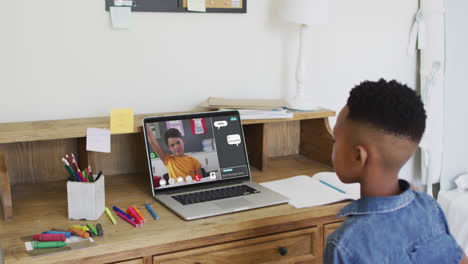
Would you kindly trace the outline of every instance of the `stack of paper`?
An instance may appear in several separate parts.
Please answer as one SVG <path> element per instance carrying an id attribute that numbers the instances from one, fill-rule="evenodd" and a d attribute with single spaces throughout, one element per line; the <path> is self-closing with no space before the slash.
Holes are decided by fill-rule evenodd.
<path id="1" fill-rule="evenodd" d="M 291 177 L 287 179 L 269 182 L 261 183 L 264 186 L 289 198 L 290 199 L 289 204 L 297 208 L 309 207 L 333 203 L 345 200 L 356 200 L 360 198 L 360 186 L 358 183 L 352 184 L 345 184 L 341 182 L 335 173 L 331 172 L 323 172 L 310 176 L 303 175 Z"/>
<path id="2" fill-rule="evenodd" d="M 278 110 L 274 109 L 270 110 L 266 110 L 246 109 L 234 109 L 239 111 L 241 119 L 243 120 L 250 119 L 264 119 L 287 118 L 291 118 L 294 116 L 293 113 L 289 112 L 288 111 L 284 109 Z M 234 110 L 232 109 L 219 109 L 222 110 Z"/>
<path id="3" fill-rule="evenodd" d="M 233 109 L 249 109 L 270 110 L 274 109 L 281 110 L 289 106 L 285 100 L 277 99 L 233 99 L 209 97 L 207 101 L 200 105 L 203 107 L 214 109 L 230 108 Z"/>
<path id="4" fill-rule="evenodd" d="M 222 110 L 238 110 L 240 114 L 241 119 L 245 120 L 248 119 L 274 119 L 278 118 L 280 119 L 291 118 L 295 115 L 291 112 L 287 111 L 287 103 L 285 100 L 251 99 L 230 99 L 210 97 L 210 98 L 200 106 L 211 109 Z"/>

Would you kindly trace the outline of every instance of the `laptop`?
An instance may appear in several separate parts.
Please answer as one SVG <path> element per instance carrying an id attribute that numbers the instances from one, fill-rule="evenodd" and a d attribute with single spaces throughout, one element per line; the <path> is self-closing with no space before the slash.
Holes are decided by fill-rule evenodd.
<path id="1" fill-rule="evenodd" d="M 218 111 L 212 112 L 143 118 L 143 128 L 153 197 L 185 220 L 191 220 L 256 208 L 274 205 L 288 202 L 288 198 L 258 184 L 252 181 L 240 117 L 238 111 Z"/>

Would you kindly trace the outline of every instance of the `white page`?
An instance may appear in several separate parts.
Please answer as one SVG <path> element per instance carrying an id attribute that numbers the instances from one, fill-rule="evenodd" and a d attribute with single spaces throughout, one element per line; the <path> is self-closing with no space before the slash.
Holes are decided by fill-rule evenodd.
<path id="1" fill-rule="evenodd" d="M 87 131 L 86 146 L 86 150 L 89 151 L 101 152 L 110 153 L 111 151 L 111 137 L 110 130 L 105 129 L 93 128 L 88 128 Z"/>
<path id="2" fill-rule="evenodd" d="M 260 183 L 264 186 L 289 198 L 290 199 L 289 204 L 297 208 L 309 207 L 327 204 L 349 199 L 360 199 L 356 194 L 359 194 L 359 185 L 348 185 L 343 183 L 337 184 L 335 178 L 339 180 L 334 172 L 330 175 L 324 174 L 317 177 L 312 177 L 304 175 L 296 176 L 287 179 L 263 183 Z M 344 194 L 320 182 L 321 179 L 347 192 Z"/>
<path id="3" fill-rule="evenodd" d="M 334 172 L 319 172 L 321 173 L 314 174 L 311 178 L 318 180 L 322 180 L 346 192 L 346 196 L 354 200 L 360 199 L 360 184 L 358 183 L 346 184 L 342 182 Z"/>

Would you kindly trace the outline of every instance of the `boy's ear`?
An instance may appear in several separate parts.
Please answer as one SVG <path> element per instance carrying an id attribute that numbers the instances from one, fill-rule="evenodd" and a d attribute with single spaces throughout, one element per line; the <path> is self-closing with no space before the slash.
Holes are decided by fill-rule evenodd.
<path id="1" fill-rule="evenodd" d="M 354 160 L 359 163 L 359 164 L 362 168 L 367 162 L 368 157 L 368 153 L 366 149 L 361 145 L 356 145 L 355 148 L 355 155 Z"/>

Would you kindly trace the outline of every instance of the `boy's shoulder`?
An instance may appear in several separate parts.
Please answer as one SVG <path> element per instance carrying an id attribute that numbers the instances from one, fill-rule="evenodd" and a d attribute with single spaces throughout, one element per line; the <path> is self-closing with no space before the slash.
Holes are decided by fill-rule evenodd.
<path id="1" fill-rule="evenodd" d="M 387 231 L 387 227 L 397 226 L 414 225 L 417 220 L 419 227 L 433 225 L 431 229 L 437 229 L 437 232 L 446 232 L 446 219 L 439 205 L 432 197 L 425 193 L 412 190 L 407 190 L 403 197 L 396 201 L 388 201 L 388 199 L 377 197 L 357 200 L 342 209 L 339 216 L 346 216 L 345 220 L 341 226 L 333 233 L 328 238 L 338 244 L 346 243 L 351 240 L 355 242 L 356 237 L 362 237 L 366 234 L 372 235 L 372 232 L 362 232 L 376 227 L 379 233 Z M 373 202 L 379 206 L 372 207 Z"/>
<path id="2" fill-rule="evenodd" d="M 410 251 L 414 246 L 420 246 L 423 240 L 428 249 L 432 247 L 431 241 L 442 239 L 453 247 L 457 247 L 449 232 L 445 216 L 435 200 L 427 194 L 408 189 L 398 197 L 391 198 L 379 197 L 366 198 L 354 201 L 339 212 L 347 217 L 341 226 L 327 238 L 327 247 L 338 249 L 355 258 L 361 258 L 358 256 L 374 256 L 378 258 L 395 260 L 404 252 Z"/>

